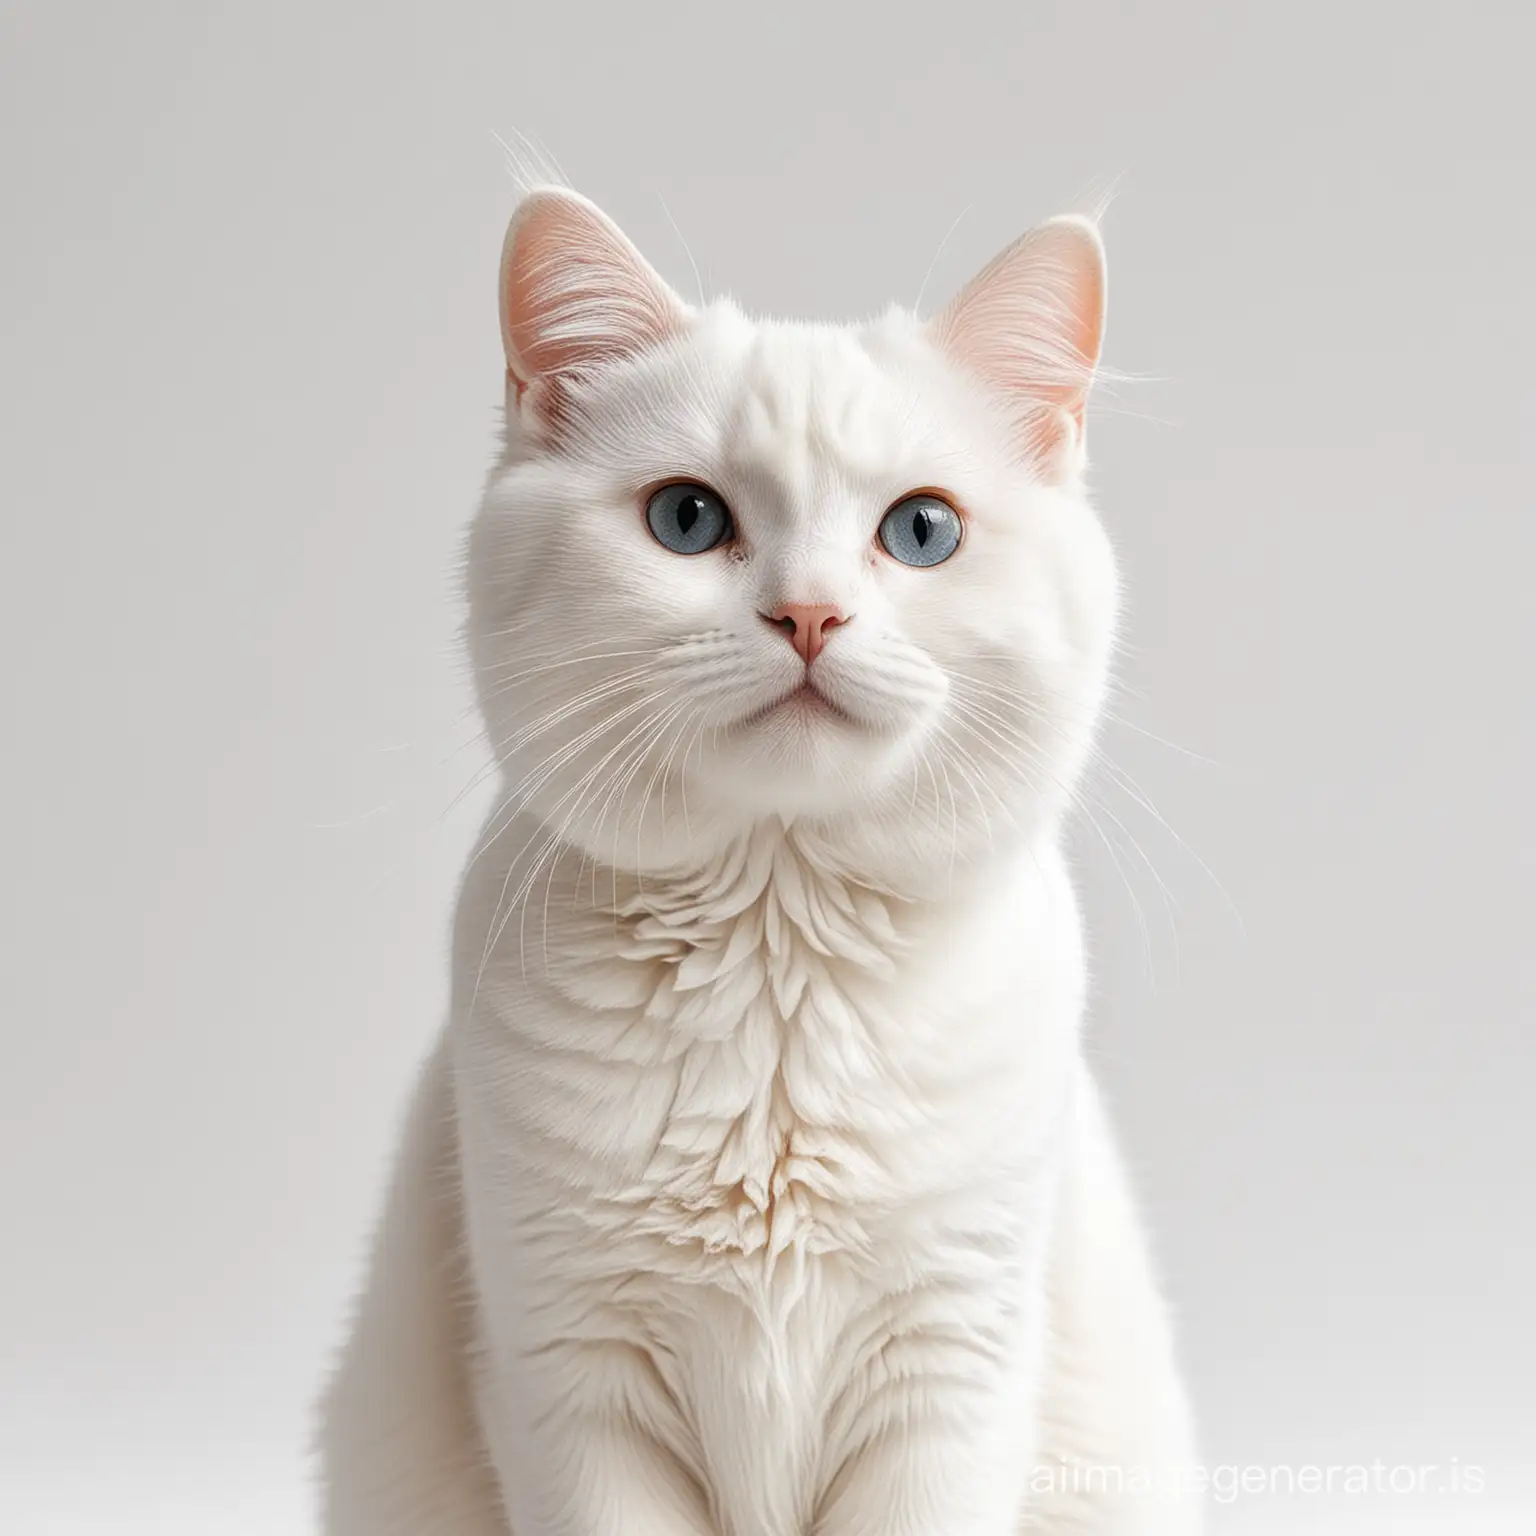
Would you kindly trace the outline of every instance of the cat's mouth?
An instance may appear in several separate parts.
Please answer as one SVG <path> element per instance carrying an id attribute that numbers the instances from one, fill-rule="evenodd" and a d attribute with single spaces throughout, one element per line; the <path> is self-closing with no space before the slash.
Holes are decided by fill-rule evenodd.
<path id="1" fill-rule="evenodd" d="M 741 718 L 737 723 L 737 728 L 746 729 L 765 722 L 771 718 L 795 719 L 809 723 L 819 719 L 833 720 L 855 727 L 860 722 L 831 700 L 807 679 L 793 689 L 766 705 Z"/>

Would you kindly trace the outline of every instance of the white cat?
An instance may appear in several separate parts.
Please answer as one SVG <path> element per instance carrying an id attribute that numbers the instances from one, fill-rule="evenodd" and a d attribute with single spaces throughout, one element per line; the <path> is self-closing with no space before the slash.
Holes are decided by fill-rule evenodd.
<path id="1" fill-rule="evenodd" d="M 1089 222 L 1057 219 L 1005 250 L 930 324 L 902 311 L 852 327 L 751 321 L 730 304 L 684 305 L 601 212 L 570 191 L 540 188 L 516 210 L 500 271 L 508 432 L 468 546 L 469 649 L 504 792 L 465 878 L 456 924 L 452 1017 L 418 1089 L 354 1331 L 324 1404 L 325 1530 L 335 1536 L 1007 1536 L 1023 1530 L 1185 1536 L 1199 1528 L 1189 1424 L 1163 1309 L 1078 1036 L 1085 982 L 1079 922 L 1058 839 L 1104 693 L 1118 594 L 1111 550 L 1082 490 L 1084 403 L 1099 354 L 1105 299 L 1102 247 Z"/>

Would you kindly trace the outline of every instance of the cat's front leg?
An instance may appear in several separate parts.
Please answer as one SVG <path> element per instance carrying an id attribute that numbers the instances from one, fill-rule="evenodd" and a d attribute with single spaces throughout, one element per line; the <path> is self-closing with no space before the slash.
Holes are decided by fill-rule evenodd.
<path id="1" fill-rule="evenodd" d="M 483 1416 L 512 1531 L 518 1536 L 718 1536 L 710 1520 L 702 1485 L 677 1448 L 678 1428 L 672 1408 L 641 1357 L 631 1345 L 607 1342 L 548 1346 L 513 1372 L 494 1377 Z"/>
<path id="2" fill-rule="evenodd" d="M 1016 1536 L 1025 1503 L 1035 1442 L 1042 1359 L 1040 1309 L 1034 1300 L 958 1309 L 919 1290 L 910 1308 L 934 1313 L 927 1320 L 905 1318 L 844 1393 L 834 1434 L 841 1458 L 820 1500 L 813 1536 Z"/>

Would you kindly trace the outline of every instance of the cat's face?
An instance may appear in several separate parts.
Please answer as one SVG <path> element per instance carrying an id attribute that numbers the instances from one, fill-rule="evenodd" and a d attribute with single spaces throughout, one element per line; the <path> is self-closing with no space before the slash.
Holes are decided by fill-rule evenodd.
<path id="1" fill-rule="evenodd" d="M 505 764 L 508 811 L 522 804 L 596 857 L 627 867 L 671 862 L 767 818 L 812 821 L 927 861 L 992 845 L 1058 808 L 1078 770 L 1102 690 L 1115 613 L 1115 575 L 1107 541 L 1079 491 L 1081 394 L 1096 351 L 1103 292 L 1095 242 L 1076 226 L 1023 276 L 1099 286 L 1046 318 L 1092 326 L 1091 352 L 1078 335 L 1053 337 L 992 292 L 969 290 L 931 327 L 899 312 L 861 328 L 752 323 L 729 304 L 686 310 L 597 212 L 568 194 L 541 194 L 514 225 L 502 278 L 509 363 L 509 448 L 490 485 L 470 544 L 471 648 L 493 747 Z M 1001 363 L 990 349 L 1008 324 L 1036 326 Z M 1022 359 L 1037 387 L 1026 396 L 1006 376 Z"/>

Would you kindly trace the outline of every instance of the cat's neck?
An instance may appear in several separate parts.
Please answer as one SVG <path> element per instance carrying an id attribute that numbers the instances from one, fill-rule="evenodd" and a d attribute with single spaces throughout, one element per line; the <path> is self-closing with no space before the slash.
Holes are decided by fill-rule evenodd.
<path id="1" fill-rule="evenodd" d="M 1060 862 L 1053 831 L 971 850 L 964 856 L 918 858 L 888 837 L 850 838 L 848 825 L 772 819 L 711 840 L 697 835 L 671 861 L 629 862 L 599 856 L 536 827 L 509 831 L 510 856 L 479 860 L 466 879 L 460 910 L 461 937 L 486 961 L 510 959 L 526 975 L 529 956 L 666 953 L 677 961 L 694 949 L 722 954 L 751 935 L 771 946 L 792 936 L 816 951 L 883 972 L 928 934 L 966 922 L 969 914 L 1000 900 L 1016 901 L 1022 887 L 1059 876 Z"/>

